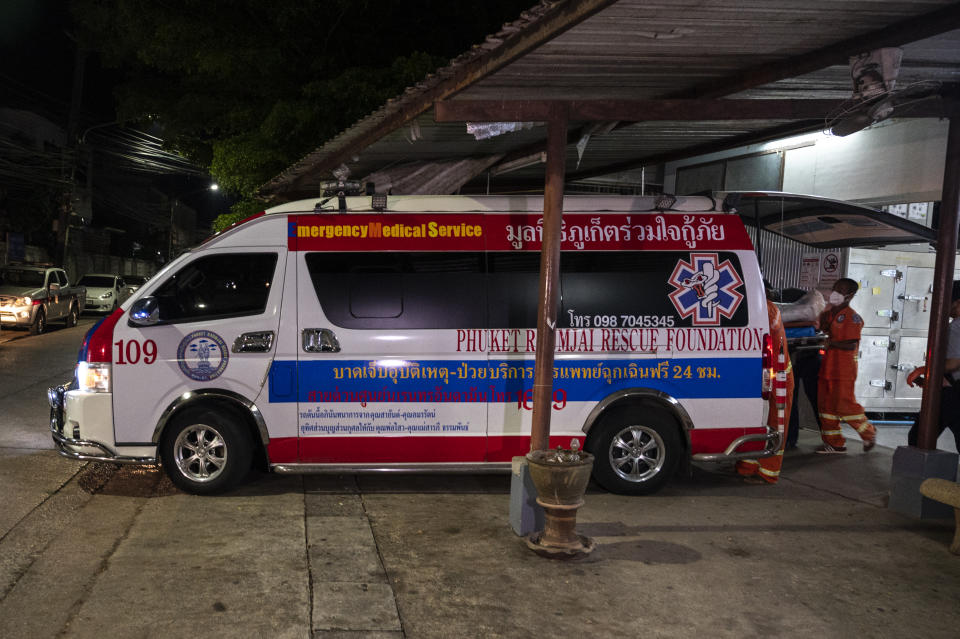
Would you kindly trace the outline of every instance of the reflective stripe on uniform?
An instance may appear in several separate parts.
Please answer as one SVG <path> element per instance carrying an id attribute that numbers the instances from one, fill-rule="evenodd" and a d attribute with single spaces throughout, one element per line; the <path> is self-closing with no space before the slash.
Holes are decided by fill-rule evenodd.
<path id="1" fill-rule="evenodd" d="M 762 474 L 772 477 L 778 477 L 780 473 L 780 471 L 779 470 L 775 471 L 769 470 L 765 468 L 761 467 L 759 471 Z"/>

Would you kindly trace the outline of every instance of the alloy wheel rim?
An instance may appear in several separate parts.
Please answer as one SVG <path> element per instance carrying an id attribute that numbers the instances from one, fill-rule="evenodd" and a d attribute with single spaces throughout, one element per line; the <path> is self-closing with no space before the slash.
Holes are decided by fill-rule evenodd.
<path id="1" fill-rule="evenodd" d="M 203 483 L 209 482 L 217 478 L 223 471 L 226 465 L 227 457 L 227 446 L 221 434 L 213 427 L 201 424 L 194 424 L 180 432 L 174 444 L 174 456 L 176 465 L 181 474 L 192 481 Z"/>
<path id="2" fill-rule="evenodd" d="M 662 469 L 666 460 L 665 444 L 659 433 L 654 429 L 640 425 L 630 425 L 620 430 L 611 441 L 608 453 L 610 466 L 618 477 L 629 482 L 636 483 L 647 481 L 659 473 Z"/>

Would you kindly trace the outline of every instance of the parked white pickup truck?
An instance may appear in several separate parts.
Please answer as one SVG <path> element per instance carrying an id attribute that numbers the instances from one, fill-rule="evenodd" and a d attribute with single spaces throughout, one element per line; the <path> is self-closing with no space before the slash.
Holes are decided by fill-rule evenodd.
<path id="1" fill-rule="evenodd" d="M 60 268 L 17 265 L 11 265 L 0 268 L 0 323 L 4 327 L 27 327 L 32 334 L 44 333 L 49 321 L 63 320 L 68 328 L 75 325 L 85 304 L 86 290 L 81 286 L 71 286 L 64 270 Z"/>

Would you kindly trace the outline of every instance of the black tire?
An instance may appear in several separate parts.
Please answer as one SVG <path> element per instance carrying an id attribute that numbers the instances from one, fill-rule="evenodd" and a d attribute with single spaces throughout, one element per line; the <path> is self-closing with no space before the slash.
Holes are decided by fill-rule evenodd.
<path id="1" fill-rule="evenodd" d="M 66 318 L 65 323 L 67 328 L 75 327 L 77 325 L 79 317 L 79 311 L 76 304 L 73 304 Z"/>
<path id="2" fill-rule="evenodd" d="M 612 410 L 591 430 L 586 449 L 595 456 L 593 477 L 604 489 L 617 494 L 636 495 L 651 494 L 661 489 L 674 474 L 684 452 L 678 424 L 669 414 L 660 409 L 642 406 L 631 406 Z"/>
<path id="3" fill-rule="evenodd" d="M 41 306 L 38 310 L 33 322 L 30 326 L 29 331 L 31 335 L 38 335 L 44 333 L 46 329 L 46 319 L 44 310 Z"/>
<path id="4" fill-rule="evenodd" d="M 190 410 L 175 418 L 165 431 L 160 446 L 160 454 L 163 467 L 173 483 L 183 491 L 194 494 L 204 495 L 220 493 L 238 485 L 250 469 L 252 457 L 252 445 L 248 430 L 232 412 L 207 408 Z"/>

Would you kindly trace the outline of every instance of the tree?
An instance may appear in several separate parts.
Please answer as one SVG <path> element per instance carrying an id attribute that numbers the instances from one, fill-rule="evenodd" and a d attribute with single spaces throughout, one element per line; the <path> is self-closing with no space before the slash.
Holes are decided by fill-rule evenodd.
<path id="1" fill-rule="evenodd" d="M 270 178 L 455 56 L 530 6 L 532 0 L 487 0 L 469 5 L 441 0 L 278 0 L 220 0 L 212 3 L 189 0 L 71 0 L 82 44 L 100 55 L 104 64 L 123 71 L 126 80 L 116 88 L 119 115 L 124 121 L 160 124 L 167 146 L 208 168 L 221 186 L 247 199 Z"/>

